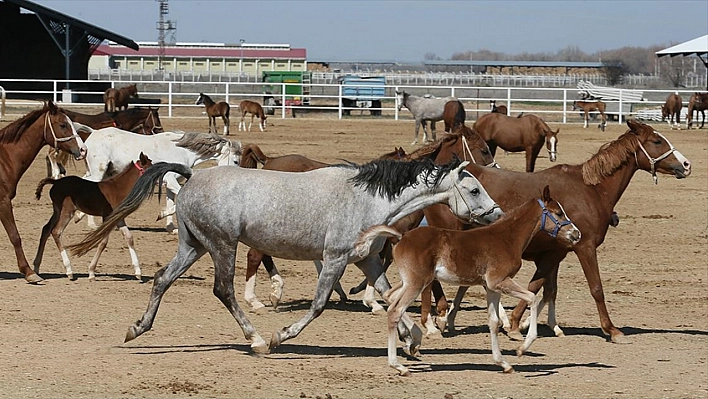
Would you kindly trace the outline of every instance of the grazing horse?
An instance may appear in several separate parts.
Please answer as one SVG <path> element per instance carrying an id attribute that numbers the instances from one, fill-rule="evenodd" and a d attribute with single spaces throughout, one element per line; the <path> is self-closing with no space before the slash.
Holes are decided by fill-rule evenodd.
<path id="1" fill-rule="evenodd" d="M 247 100 L 242 100 L 239 105 L 239 109 L 241 113 L 241 119 L 239 123 L 239 130 L 240 132 L 243 126 L 243 131 L 251 131 L 253 120 L 256 115 L 259 119 L 259 127 L 262 132 L 265 131 L 267 117 L 262 107 L 259 103 L 253 101 Z M 249 112 L 251 115 L 251 120 L 248 126 L 248 129 L 246 129 L 246 125 L 244 119 Z"/>
<path id="2" fill-rule="evenodd" d="M 167 132 L 151 136 L 138 135 L 115 128 L 105 128 L 94 131 L 85 142 L 89 150 L 86 158 L 87 168 L 87 173 L 84 177 L 93 181 L 99 181 L 106 178 L 107 166 L 112 162 L 114 170 L 122 170 L 128 165 L 132 163 L 131 155 L 137 151 L 142 151 L 149 154 L 154 163 L 165 162 L 180 163 L 190 168 L 209 160 L 217 160 L 219 165 L 234 165 L 238 164 L 241 146 L 239 141 L 232 141 L 211 133 L 177 132 Z M 172 214 L 174 214 L 174 200 L 181 187 L 175 174 L 167 174 L 164 180 L 166 187 L 166 204 L 158 219 L 166 218 L 166 228 L 168 232 L 174 232 L 174 226 Z"/>
<path id="3" fill-rule="evenodd" d="M 50 192 L 53 208 L 53 214 L 42 230 L 34 263 L 34 272 L 38 274 L 47 240 L 51 233 L 61 255 L 65 268 L 67 277 L 72 281 L 74 277 L 71 263 L 62 243 L 62 235 L 77 209 L 94 216 L 101 216 L 105 219 L 121 201 L 125 198 L 144 171 L 152 165 L 152 161 L 141 152 L 139 158 L 117 175 L 109 179 L 98 182 L 94 182 L 75 176 L 68 176 L 57 180 L 46 178 L 40 181 L 36 190 L 36 199 L 40 200 L 43 187 L 48 184 L 53 184 Z M 141 269 L 133 243 L 133 238 L 123 219 L 117 225 L 127 242 L 135 275 L 139 279 L 141 279 Z M 108 234 L 100 245 L 89 266 L 88 276 L 90 281 L 94 281 L 96 265 L 108 241 Z"/>
<path id="4" fill-rule="evenodd" d="M 43 146 L 48 145 L 55 148 L 59 148 L 71 154 L 77 159 L 83 159 L 86 155 L 86 147 L 68 116 L 59 110 L 55 104 L 51 101 L 44 104 L 42 108 L 29 113 L 0 130 L 0 188 L 0 218 L 10 241 L 14 248 L 19 270 L 24 276 L 27 283 L 38 283 L 43 280 L 32 269 L 27 261 L 22 246 L 22 242 L 15 221 L 12 204 L 12 200 L 16 195 L 17 185 L 22 176 L 32 163 Z"/>
<path id="5" fill-rule="evenodd" d="M 408 214 L 435 203 L 446 203 L 457 217 L 488 225 L 503 214 L 475 178 L 463 170 L 467 163 L 456 160 L 439 167 L 431 161 L 402 162 L 391 160 L 376 160 L 363 165 L 346 164 L 295 173 L 228 167 L 217 167 L 197 170 L 184 186 L 177 201 L 177 220 L 179 224 L 178 253 L 165 267 L 156 272 L 147 310 L 138 322 L 130 327 L 125 340 L 130 341 L 151 329 L 160 302 L 167 289 L 195 262 L 208 251 L 215 266 L 214 292 L 236 320 L 255 352 L 266 353 L 299 334 L 309 323 L 321 314 L 335 282 L 340 279 L 348 263 L 355 263 L 382 294 L 391 286 L 381 268 L 379 254 L 385 240 L 376 240 L 367 253 L 354 250 L 354 243 L 361 232 L 374 225 L 394 223 Z M 269 346 L 262 339 L 236 302 L 233 285 L 237 247 L 240 242 L 280 258 L 298 260 L 323 260 L 323 267 L 310 310 L 297 322 L 273 334 Z M 142 176 L 129 196 L 100 227 L 71 249 L 77 254 L 84 253 L 94 246 L 112 229 L 116 222 L 135 210 L 153 190 L 153 184 L 167 171 L 191 174 L 191 170 L 175 164 L 156 164 Z M 423 335 L 409 318 L 405 318 L 401 331 L 410 353 L 415 353 Z"/>
<path id="6" fill-rule="evenodd" d="M 267 157 L 256 144 L 243 145 L 240 166 L 246 168 L 256 168 L 258 163 L 262 164 L 264 170 L 272 170 L 290 172 L 304 172 L 329 166 L 331 165 L 296 154 L 292 154 L 274 157 Z M 276 308 L 282 297 L 284 282 L 270 255 L 265 254 L 254 248 L 250 248 L 247 255 L 246 286 L 244 292 L 244 298 L 251 306 L 253 310 L 257 311 L 265 306 L 257 297 L 255 292 L 256 274 L 258 267 L 262 262 L 270 276 L 272 289 L 270 296 L 271 305 Z M 383 155 L 378 159 L 404 159 L 407 155 L 403 149 L 398 147 L 392 152 Z M 346 300 L 347 296 L 340 283 L 336 281 L 334 288 L 341 300 Z M 319 276 L 322 266 L 320 261 L 314 261 Z M 382 307 L 376 303 L 378 307 L 375 311 Z"/>
<path id="7" fill-rule="evenodd" d="M 445 132 L 450 132 L 457 129 L 460 126 L 464 124 L 466 116 L 465 110 L 461 101 L 457 100 L 453 100 L 448 102 L 444 105 L 443 118 L 445 128 Z"/>
<path id="8" fill-rule="evenodd" d="M 104 104 L 104 112 L 115 112 L 119 110 L 128 108 L 129 101 L 130 97 L 139 98 L 136 84 L 131 84 L 131 85 L 120 88 L 119 89 L 111 88 L 106 89 L 103 96 Z"/>
<path id="9" fill-rule="evenodd" d="M 662 116 L 662 121 L 666 121 L 668 117 L 670 119 L 669 124 L 673 126 L 678 126 L 680 129 L 680 118 L 682 107 L 682 100 L 677 91 L 676 93 L 670 94 L 667 98 L 664 105 L 661 106 Z"/>
<path id="10" fill-rule="evenodd" d="M 229 136 L 230 130 L 230 105 L 224 101 L 216 103 L 206 94 L 200 93 L 199 96 L 195 102 L 195 105 L 205 105 L 206 110 L 209 120 L 209 133 L 217 133 L 216 119 L 217 115 L 221 117 L 224 124 L 224 134 Z"/>
<path id="11" fill-rule="evenodd" d="M 581 234 L 577 227 L 569 220 L 561 205 L 550 197 L 549 187 L 545 186 L 541 198 L 530 198 L 520 206 L 507 212 L 505 217 L 490 225 L 467 231 L 450 230 L 429 226 L 423 226 L 406 233 L 393 248 L 393 254 L 401 281 L 384 294 L 388 302 L 388 363 L 402 375 L 410 375 L 409 370 L 398 362 L 396 354 L 396 327 L 406 310 L 433 280 L 456 285 L 481 285 L 486 289 L 493 361 L 507 373 L 513 372 L 513 368 L 503 359 L 498 342 L 499 320 L 498 316 L 501 294 L 506 293 L 529 304 L 531 308 L 531 324 L 525 342 L 516 352 L 520 356 L 526 352 L 537 336 L 536 321 L 540 300 L 513 280 L 522 265 L 522 252 L 537 233 L 542 232 L 561 245 L 570 248 L 580 240 Z M 396 232 L 388 227 L 379 228 L 375 227 L 362 234 L 359 242 L 365 246 L 371 240 L 382 234 L 395 236 Z"/>
<path id="12" fill-rule="evenodd" d="M 497 146 L 508 152 L 516 152 L 525 151 L 526 159 L 526 172 L 533 172 L 538 155 L 545 142 L 550 162 L 556 162 L 558 140 L 557 136 L 559 129 L 554 131 L 540 118 L 532 114 L 528 114 L 518 117 L 510 117 L 504 114 L 490 113 L 481 116 L 473 125 L 473 130 L 485 140 L 493 156 L 495 157 Z"/>
<path id="13" fill-rule="evenodd" d="M 708 110 L 708 92 L 705 93 L 695 92 L 690 98 L 688 106 L 688 110 L 687 114 L 686 123 L 687 129 L 690 129 L 692 125 L 693 115 L 694 111 L 696 111 L 696 119 L 698 119 L 698 113 L 702 114 L 702 119 L 700 128 L 703 128 L 705 121 L 705 111 Z"/>
<path id="14" fill-rule="evenodd" d="M 508 115 L 508 110 L 507 106 L 503 105 L 496 106 L 496 100 L 490 100 L 491 110 L 490 112 L 495 113 L 499 113 L 504 115 Z"/>
<path id="15" fill-rule="evenodd" d="M 606 105 L 605 103 L 599 100 L 595 101 L 584 101 L 578 100 L 573 102 L 572 109 L 574 111 L 581 109 L 584 114 L 584 128 L 588 128 L 589 114 L 590 112 L 595 111 L 599 112 L 601 116 L 601 123 L 597 126 L 603 131 L 605 131 L 606 123 L 606 117 L 605 113 Z"/>
<path id="16" fill-rule="evenodd" d="M 555 199 L 563 204 L 566 212 L 582 232 L 582 239 L 572 250 L 579 260 L 598 311 L 602 329 L 615 342 L 623 341 L 623 333 L 613 325 L 608 313 L 598 266 L 597 249 L 604 241 L 613 215 L 613 211 L 636 171 L 643 170 L 650 173 L 656 183 L 657 173 L 673 175 L 679 180 L 691 174 L 691 164 L 665 137 L 650 126 L 634 120 L 627 120 L 628 130 L 617 139 L 605 145 L 587 161 L 578 165 L 559 165 L 533 173 L 527 173 L 468 165 L 466 169 L 477 177 L 492 196 L 498 200 L 503 209 L 512 209 L 520 205 L 524 200 L 537 194 L 545 185 L 549 185 Z M 543 287 L 543 304 L 549 304 L 548 324 L 558 337 L 564 334 L 556 322 L 555 305 L 559 265 L 571 250 L 550 240 L 545 235 L 536 234 L 524 252 L 523 258 L 534 262 L 537 269 L 529 285 L 529 290 L 536 293 Z M 520 320 L 527 306 L 520 303 L 510 317 L 511 325 L 510 336 L 519 337 Z M 448 314 L 448 326 L 454 329 L 454 318 L 465 291 L 460 289 L 455 299 L 456 303 Z M 426 215 L 430 224 L 432 218 Z M 447 217 L 441 212 L 439 217 Z"/>
<path id="17" fill-rule="evenodd" d="M 400 92 L 396 91 L 396 100 L 399 113 L 404 106 L 409 109 L 415 120 L 415 136 L 412 145 L 417 144 L 420 125 L 423 124 L 423 142 L 434 141 L 436 140 L 435 122 L 443 119 L 444 106 L 448 102 L 458 100 L 454 97 L 446 97 L 442 98 L 432 97 L 431 98 L 415 96 L 405 92 Z M 430 121 L 431 135 L 431 139 L 428 138 L 427 121 Z"/>

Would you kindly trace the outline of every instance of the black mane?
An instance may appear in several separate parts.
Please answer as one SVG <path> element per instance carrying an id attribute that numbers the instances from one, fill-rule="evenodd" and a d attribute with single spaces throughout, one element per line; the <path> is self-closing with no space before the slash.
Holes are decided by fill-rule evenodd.
<path id="1" fill-rule="evenodd" d="M 400 195 L 405 188 L 415 186 L 418 182 L 419 175 L 423 174 L 425 184 L 429 187 L 436 187 L 447 174 L 461 164 L 461 160 L 456 158 L 444 165 L 435 165 L 431 159 L 426 158 L 419 160 L 410 161 L 388 160 L 375 160 L 362 165 L 354 165 L 358 170 L 357 174 L 348 180 L 356 186 L 362 186 L 372 195 L 379 195 L 391 200 Z"/>

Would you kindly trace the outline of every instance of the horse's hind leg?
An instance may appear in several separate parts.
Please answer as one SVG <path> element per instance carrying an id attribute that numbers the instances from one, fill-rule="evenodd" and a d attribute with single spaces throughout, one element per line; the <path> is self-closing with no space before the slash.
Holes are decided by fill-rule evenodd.
<path id="1" fill-rule="evenodd" d="M 142 275 L 140 265 L 134 245 L 133 236 L 123 220 L 118 226 L 125 239 L 128 246 L 129 251 L 131 259 L 131 263 L 134 269 L 134 274 L 137 279 L 142 281 Z"/>
<path id="2" fill-rule="evenodd" d="M 225 135 L 229 135 L 230 133 L 230 119 L 228 115 L 222 115 L 222 119 L 224 124 L 224 133 Z"/>
<path id="3" fill-rule="evenodd" d="M 269 351 L 267 346 L 238 304 L 235 298 L 233 282 L 235 273 L 235 261 L 236 249 L 228 249 L 228 243 L 220 243 L 219 247 L 227 248 L 219 252 L 215 251 L 210 251 L 215 267 L 215 277 L 213 291 L 214 295 L 224 304 L 231 314 L 236 319 L 244 334 L 245 338 L 251 341 L 251 349 L 256 353 L 268 353 Z"/>
<path id="4" fill-rule="evenodd" d="M 206 252 L 203 246 L 193 238 L 186 234 L 185 237 L 180 237 L 177 253 L 167 265 L 155 273 L 150 297 L 147 308 L 141 319 L 129 328 L 125 338 L 125 342 L 131 341 L 152 328 L 153 323 L 162 298 L 167 289 L 195 262 Z"/>
<path id="5" fill-rule="evenodd" d="M 435 141 L 436 139 L 436 123 L 435 121 L 431 121 L 430 123 L 431 129 L 431 135 L 432 139 L 429 141 Z"/>
<path id="6" fill-rule="evenodd" d="M 257 270 L 263 260 L 269 256 L 258 250 L 251 248 L 247 254 L 247 261 L 246 282 L 244 292 L 244 300 L 251 305 L 252 311 L 257 312 L 261 309 L 265 308 L 265 306 L 257 297 L 255 291 Z"/>
<path id="7" fill-rule="evenodd" d="M 333 289 L 338 295 L 340 299 L 340 301 L 347 301 L 347 296 L 342 287 L 339 281 L 337 281 L 334 286 Z M 319 279 L 319 276 L 323 267 L 322 262 L 318 260 L 315 260 L 314 263 Z"/>
<path id="8" fill-rule="evenodd" d="M 500 323 L 498 316 L 498 309 L 500 301 L 501 293 L 488 289 L 487 290 L 487 303 L 489 322 L 488 322 L 490 333 L 492 353 L 494 363 L 502 367 L 504 373 L 512 373 L 514 370 L 503 358 L 498 341 L 498 335 Z"/>
<path id="9" fill-rule="evenodd" d="M 45 247 L 49 236 L 52 232 L 58 221 L 60 212 L 59 210 L 55 208 L 53 213 L 48 222 L 43 226 L 35 258 L 33 262 L 34 268 L 34 272 L 38 275 L 42 260 Z"/>
<path id="10" fill-rule="evenodd" d="M 362 302 L 365 306 L 371 309 L 371 313 L 375 315 L 379 314 L 384 312 L 386 310 L 376 301 L 375 294 L 375 289 L 373 285 L 367 284 L 365 289 L 365 293 Z"/>
<path id="11" fill-rule="evenodd" d="M 585 110 L 584 117 L 584 126 L 582 127 L 586 128 L 588 127 L 589 113 L 586 111 Z"/>

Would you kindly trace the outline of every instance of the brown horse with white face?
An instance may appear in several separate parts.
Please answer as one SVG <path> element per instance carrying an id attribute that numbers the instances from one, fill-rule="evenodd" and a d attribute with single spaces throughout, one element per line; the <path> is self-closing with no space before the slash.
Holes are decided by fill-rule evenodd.
<path id="1" fill-rule="evenodd" d="M 128 108 L 129 101 L 130 97 L 139 98 L 136 84 L 131 84 L 131 85 L 117 89 L 113 88 L 106 89 L 103 96 L 104 104 L 104 112 L 115 112 L 119 110 Z"/>
<path id="2" fill-rule="evenodd" d="M 216 121 L 216 117 L 220 116 L 224 124 L 224 134 L 229 136 L 230 130 L 230 105 L 226 102 L 215 102 L 207 95 L 203 93 L 200 93 L 198 98 L 195 103 L 197 105 L 205 105 L 207 115 L 209 119 L 209 133 L 217 133 Z"/>
<path id="3" fill-rule="evenodd" d="M 584 114 L 584 128 L 588 128 L 589 113 L 596 111 L 600 113 L 601 117 L 601 123 L 597 126 L 603 131 L 605 131 L 606 123 L 606 117 L 605 113 L 606 105 L 605 103 L 599 100 L 595 101 L 586 101 L 578 100 L 573 102 L 572 109 L 574 111 L 581 110 Z"/>
<path id="4" fill-rule="evenodd" d="M 490 100 L 491 110 L 490 112 L 495 113 L 499 113 L 504 115 L 508 115 L 508 110 L 507 106 L 503 105 L 496 105 L 496 100 Z"/>
<path id="5" fill-rule="evenodd" d="M 496 113 L 490 113 L 481 116 L 473 125 L 473 130 L 485 140 L 493 157 L 495 157 L 497 146 L 508 152 L 516 152 L 525 151 L 526 159 L 526 172 L 533 172 L 538 155 L 545 142 L 550 161 L 555 162 L 557 154 L 558 135 L 559 129 L 554 131 L 539 117 L 529 114 L 518 117 L 510 117 L 504 114 Z"/>
<path id="6" fill-rule="evenodd" d="M 678 92 L 668 95 L 665 104 L 661 105 L 662 117 L 662 122 L 667 120 L 668 117 L 670 120 L 669 124 L 673 126 L 680 126 L 680 118 L 682 106 L 682 100 Z"/>
<path id="7" fill-rule="evenodd" d="M 628 130 L 617 139 L 605 145 L 587 161 L 578 165 L 559 165 L 533 173 L 527 173 L 468 165 L 466 169 L 476 176 L 491 196 L 496 199 L 503 209 L 513 209 L 539 192 L 545 185 L 549 185 L 554 198 L 562 203 L 568 215 L 582 232 L 582 240 L 571 250 L 554 242 L 542 234 L 535 235 L 524 252 L 523 259 L 533 261 L 537 269 L 527 289 L 536 294 L 543 286 L 543 304 L 549 304 L 548 324 L 559 336 L 564 334 L 556 322 L 555 305 L 559 265 L 569 252 L 574 252 L 579 260 L 598 311 L 602 329 L 615 343 L 623 340 L 623 334 L 612 322 L 607 311 L 597 257 L 597 248 L 603 243 L 613 215 L 613 210 L 637 170 L 647 171 L 657 180 L 657 173 L 672 175 L 679 179 L 689 176 L 691 172 L 691 162 L 675 149 L 667 139 L 648 125 L 632 120 L 627 120 Z M 519 337 L 520 320 L 527 305 L 519 303 L 512 315 L 510 336 Z M 442 226 L 447 215 L 441 212 L 435 221 L 426 214 L 430 225 Z M 452 326 L 458 306 L 454 306 L 448 317 L 448 325 Z M 464 291 L 460 290 L 456 302 L 461 301 Z"/>
<path id="8" fill-rule="evenodd" d="M 253 123 L 254 117 L 259 117 L 259 127 L 262 132 L 265 131 L 266 125 L 266 121 L 267 117 L 260 103 L 248 100 L 243 100 L 239 105 L 239 109 L 241 113 L 241 119 L 239 125 L 239 131 L 243 130 L 244 131 L 250 131 Z M 249 112 L 251 115 L 251 121 L 246 129 L 245 118 Z"/>
<path id="9" fill-rule="evenodd" d="M 18 182 L 44 145 L 49 145 L 55 148 L 59 148 L 71 154 L 77 159 L 83 159 L 86 155 L 86 146 L 76 131 L 73 124 L 67 115 L 61 112 L 53 102 L 48 102 L 40 109 L 31 112 L 0 130 L 0 188 L 0 219 L 15 250 L 19 270 L 29 283 L 37 283 L 43 281 L 29 266 L 23 250 L 21 239 L 15 222 L 11 200 L 15 197 Z"/>

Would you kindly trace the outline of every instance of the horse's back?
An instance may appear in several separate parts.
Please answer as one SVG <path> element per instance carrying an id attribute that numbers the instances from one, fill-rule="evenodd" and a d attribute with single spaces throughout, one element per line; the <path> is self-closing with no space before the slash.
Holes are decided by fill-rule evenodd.
<path id="1" fill-rule="evenodd" d="M 138 158 L 140 152 L 146 153 L 154 162 L 167 162 L 184 163 L 186 149 L 176 146 L 175 140 L 179 140 L 184 134 L 173 132 L 166 132 L 155 135 L 142 135 L 111 127 L 95 130 L 86 141 L 86 145 L 89 149 L 86 159 L 92 174 L 94 170 L 104 169 L 110 161 L 114 162 L 114 166 L 120 169 Z"/>

